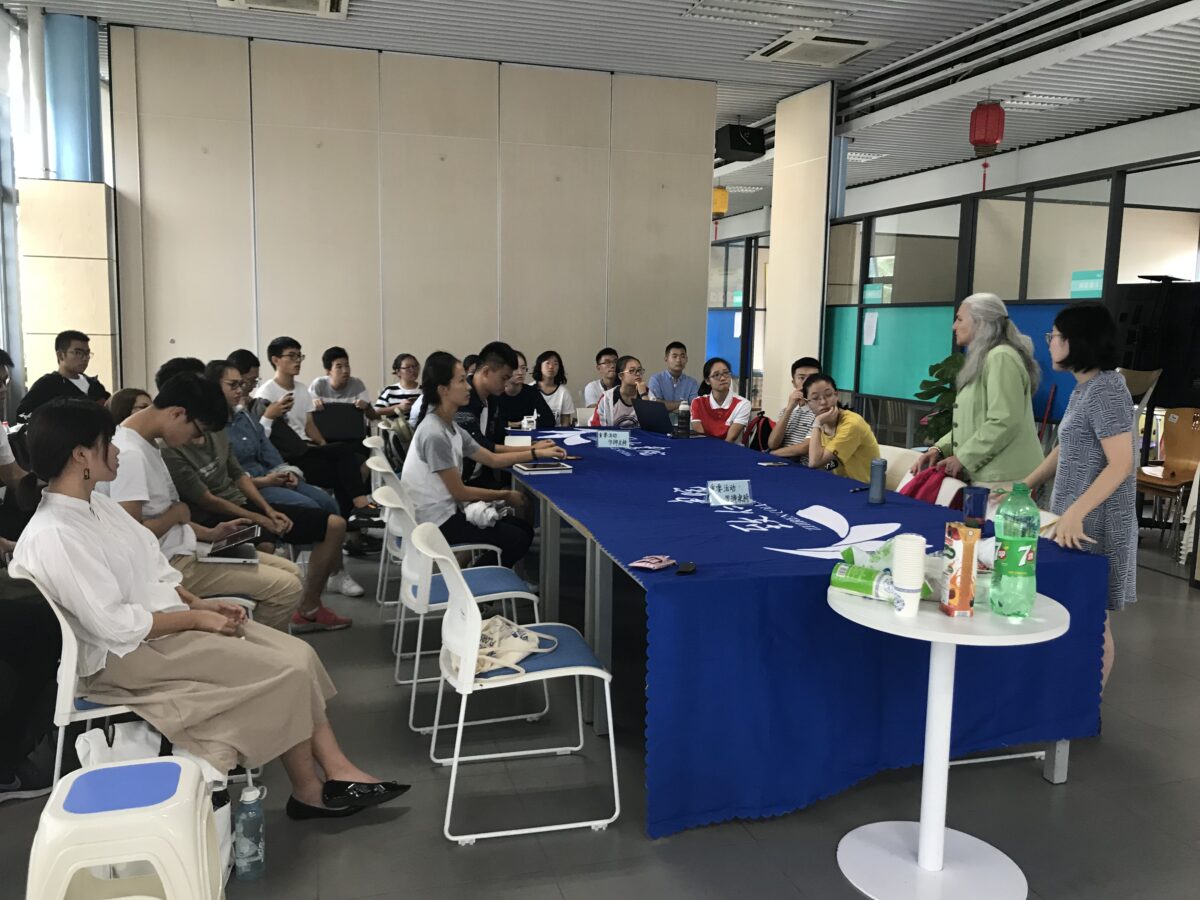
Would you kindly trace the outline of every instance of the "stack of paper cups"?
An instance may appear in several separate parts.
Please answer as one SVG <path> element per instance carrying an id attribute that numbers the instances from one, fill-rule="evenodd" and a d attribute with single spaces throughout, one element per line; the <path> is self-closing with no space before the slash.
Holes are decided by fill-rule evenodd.
<path id="1" fill-rule="evenodd" d="M 900 534 L 893 540 L 892 577 L 895 592 L 894 609 L 897 614 L 906 617 L 913 617 L 917 615 L 925 573 L 925 538 L 917 534 Z"/>

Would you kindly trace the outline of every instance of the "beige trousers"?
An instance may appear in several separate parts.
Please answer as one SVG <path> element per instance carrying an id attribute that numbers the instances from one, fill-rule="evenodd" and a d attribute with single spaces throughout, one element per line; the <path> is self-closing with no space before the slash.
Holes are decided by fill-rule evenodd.
<path id="1" fill-rule="evenodd" d="M 276 556 L 258 552 L 259 565 L 200 563 L 194 555 L 181 555 L 171 558 L 171 565 L 183 575 L 182 587 L 200 597 L 242 595 L 254 600 L 257 605 L 253 615 L 255 622 L 285 632 L 293 614 L 297 610 L 303 591 L 299 571 L 293 563 Z"/>

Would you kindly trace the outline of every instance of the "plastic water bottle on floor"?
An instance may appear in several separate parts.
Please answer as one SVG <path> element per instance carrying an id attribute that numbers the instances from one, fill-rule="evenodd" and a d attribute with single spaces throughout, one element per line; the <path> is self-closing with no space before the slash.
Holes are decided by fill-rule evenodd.
<path id="1" fill-rule="evenodd" d="M 265 820 L 261 802 L 266 789 L 256 786 L 248 786 L 242 789 L 234 826 L 234 855 L 236 876 L 238 880 L 249 881 L 261 878 L 265 871 Z"/>
<path id="2" fill-rule="evenodd" d="M 1000 505 L 995 516 L 996 554 L 989 599 L 990 609 L 998 615 L 1023 618 L 1030 615 L 1036 594 L 1036 560 L 1040 518 L 1039 510 L 1031 499 L 1028 487 L 1022 483 L 1016 483 L 1011 493 Z"/>

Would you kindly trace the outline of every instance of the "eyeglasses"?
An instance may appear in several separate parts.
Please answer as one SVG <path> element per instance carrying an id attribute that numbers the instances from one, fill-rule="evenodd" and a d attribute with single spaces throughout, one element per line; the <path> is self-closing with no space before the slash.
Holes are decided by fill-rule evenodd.
<path id="1" fill-rule="evenodd" d="M 303 362 L 306 358 L 306 354 L 300 353 L 289 352 L 282 354 L 282 358 L 292 361 L 296 361 Z"/>
<path id="2" fill-rule="evenodd" d="M 838 396 L 837 392 L 818 393 L 808 395 L 807 399 L 810 401 L 827 401 L 836 399 Z"/>
<path id="3" fill-rule="evenodd" d="M 1044 335 L 1047 345 L 1052 344 L 1054 338 L 1057 337 L 1061 339 L 1063 337 L 1060 333 L 1053 331 L 1045 333 Z"/>
<path id="4" fill-rule="evenodd" d="M 634 368 L 627 367 L 622 374 L 630 374 L 635 376 L 639 376 L 643 374 L 645 370 L 642 367 Z"/>
<path id="5" fill-rule="evenodd" d="M 231 390 L 237 390 L 243 387 L 243 382 L 239 380 L 221 380 L 223 385 Z"/>
<path id="6" fill-rule="evenodd" d="M 616 364 L 616 360 L 609 360 L 605 359 L 600 361 L 597 365 L 601 367 L 614 367 Z"/>
<path id="7" fill-rule="evenodd" d="M 95 355 L 92 351 L 75 348 L 67 351 L 67 354 L 82 359 L 92 359 Z"/>
<path id="8" fill-rule="evenodd" d="M 187 420 L 192 427 L 195 433 L 193 437 L 198 439 L 204 436 L 208 432 L 197 420 Z"/>
<path id="9" fill-rule="evenodd" d="M 237 383 L 240 388 L 247 391 L 253 391 L 260 383 L 260 379 L 256 378 L 252 378 L 250 379 L 244 379 Z"/>
<path id="10" fill-rule="evenodd" d="M 731 377 L 731 371 L 727 370 L 710 371 L 709 379 L 726 378 Z"/>

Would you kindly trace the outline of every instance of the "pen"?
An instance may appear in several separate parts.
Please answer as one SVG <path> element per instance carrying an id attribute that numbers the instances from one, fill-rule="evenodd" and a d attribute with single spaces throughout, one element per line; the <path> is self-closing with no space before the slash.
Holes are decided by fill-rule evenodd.
<path id="1" fill-rule="evenodd" d="M 869 486 L 864 486 L 860 487 L 853 488 L 848 492 L 852 493 L 856 493 L 865 491 L 869 490 Z"/>

